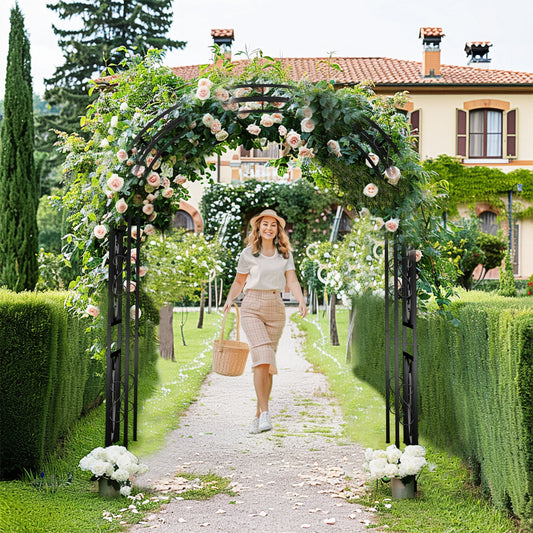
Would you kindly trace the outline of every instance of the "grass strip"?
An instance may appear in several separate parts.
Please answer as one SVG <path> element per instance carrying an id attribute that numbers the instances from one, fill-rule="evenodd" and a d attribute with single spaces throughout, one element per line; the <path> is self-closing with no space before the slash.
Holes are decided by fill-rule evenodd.
<path id="1" fill-rule="evenodd" d="M 104 500 L 97 495 L 97 483 L 90 481 L 91 474 L 78 469 L 79 460 L 97 446 L 103 446 L 105 429 L 105 404 L 94 409 L 77 423 L 42 470 L 44 475 L 40 488 L 35 488 L 31 481 L 0 481 L 0 533 L 86 533 L 120 531 L 130 524 L 139 522 L 146 513 L 158 507 L 165 500 L 148 496 L 133 500 L 122 498 L 114 500 Z M 154 452 L 164 444 L 165 435 L 179 425 L 179 417 L 195 399 L 204 378 L 211 368 L 211 340 L 220 333 L 221 315 L 217 313 L 206 314 L 203 329 L 196 329 L 198 312 L 190 312 L 184 329 L 187 346 L 182 345 L 179 323 L 181 316 L 175 316 L 175 330 L 176 363 L 159 359 L 157 366 L 158 378 L 154 387 L 153 382 L 140 376 L 139 382 L 140 394 L 143 398 L 142 407 L 139 414 L 138 441 L 130 444 L 129 449 L 141 458 Z M 132 503 L 136 505 L 137 513 L 125 510 Z M 65 483 L 71 473 L 73 478 L 69 484 Z M 40 480 L 40 472 L 35 475 Z"/>
<path id="2" fill-rule="evenodd" d="M 458 458 L 429 447 L 422 440 L 421 445 L 426 446 L 428 462 L 437 464 L 437 469 L 433 472 L 423 471 L 419 479 L 417 497 L 413 500 L 391 500 L 390 486 L 386 483 L 373 481 L 369 483 L 370 494 L 364 504 L 377 510 L 378 517 L 377 526 L 385 526 L 392 532 L 434 533 L 438 532 L 455 533 L 487 532 L 496 533 L 512 533 L 522 531 L 516 522 L 492 506 L 489 500 L 471 481 L 470 472 Z M 319 371 L 327 376 L 331 389 L 341 405 L 344 416 L 346 437 L 367 447 L 383 449 L 388 445 L 385 441 L 385 406 L 383 397 L 368 384 L 358 379 L 353 373 L 351 367 L 346 361 L 346 343 L 348 327 L 348 310 L 338 309 L 336 315 L 340 346 L 331 346 L 329 342 L 329 330 L 328 317 L 322 314 L 310 315 L 304 319 L 295 314 L 293 318 L 305 335 L 304 356 Z M 382 353 L 375 357 L 385 357 Z"/>

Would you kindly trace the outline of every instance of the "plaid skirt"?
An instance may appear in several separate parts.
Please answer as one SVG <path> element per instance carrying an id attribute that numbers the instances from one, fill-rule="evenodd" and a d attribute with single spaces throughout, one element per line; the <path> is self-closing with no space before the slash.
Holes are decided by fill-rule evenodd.
<path id="1" fill-rule="evenodd" d="M 277 374 L 276 357 L 276 350 L 285 325 L 285 307 L 280 292 L 271 290 L 250 290 L 246 291 L 241 307 L 241 324 L 250 346 L 250 353 L 252 361 L 252 372 L 256 366 L 264 364 L 270 365 L 270 374 Z"/>

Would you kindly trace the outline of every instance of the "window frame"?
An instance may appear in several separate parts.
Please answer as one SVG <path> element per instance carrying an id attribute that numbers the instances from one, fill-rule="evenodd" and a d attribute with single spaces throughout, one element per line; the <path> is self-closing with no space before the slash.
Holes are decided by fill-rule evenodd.
<path id="1" fill-rule="evenodd" d="M 502 159 L 504 156 L 504 124 L 505 114 L 502 110 L 491 108 L 479 108 L 475 109 L 469 110 L 467 136 L 468 134 L 468 158 L 473 159 Z M 499 132 L 495 133 L 487 131 L 488 119 L 488 112 L 499 113 L 500 119 L 500 127 Z M 499 135 L 500 140 L 499 145 L 499 155 L 487 155 L 489 135 Z M 480 132 L 472 132 L 472 118 L 474 113 L 478 114 L 483 112 L 482 131 Z M 482 154 L 472 155 L 473 136 L 477 136 L 482 135 Z"/>

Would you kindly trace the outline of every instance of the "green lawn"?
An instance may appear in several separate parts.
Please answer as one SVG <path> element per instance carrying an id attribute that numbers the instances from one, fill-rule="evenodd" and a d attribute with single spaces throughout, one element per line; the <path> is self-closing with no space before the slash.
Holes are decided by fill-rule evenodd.
<path id="1" fill-rule="evenodd" d="M 471 484 L 469 472 L 458 458 L 450 456 L 430 447 L 422 439 L 421 444 L 426 445 L 428 462 L 437 464 L 437 469 L 433 472 L 423 471 L 418 484 L 418 497 L 413 500 L 391 500 L 390 485 L 372 480 L 370 484 L 371 493 L 366 503 L 377 509 L 379 518 L 378 525 L 388 527 L 388 531 L 420 533 L 508 533 L 522 531 L 506 514 L 495 509 L 476 487 Z M 348 311 L 338 309 L 337 322 L 341 347 L 334 347 L 329 344 L 329 329 L 327 316 L 308 315 L 305 320 L 293 315 L 301 330 L 306 333 L 305 356 L 316 368 L 327 376 L 332 390 L 341 404 L 346 422 L 345 436 L 367 447 L 383 449 L 388 445 L 385 441 L 385 410 L 384 399 L 377 391 L 357 378 L 346 361 L 346 338 L 348 327 Z M 375 357 L 384 357 L 382 353 Z"/>
<path id="2" fill-rule="evenodd" d="M 55 455 L 43 468 L 48 485 L 37 489 L 30 483 L 22 481 L 0 482 L 0 533 L 87 533 L 122 530 L 121 521 L 132 523 L 138 522 L 144 512 L 161 505 L 161 501 L 143 498 L 135 502 L 140 514 L 127 511 L 119 512 L 133 502 L 124 498 L 113 500 L 103 500 L 97 495 L 97 483 L 90 480 L 91 474 L 77 468 L 78 461 L 93 448 L 104 444 L 105 406 L 101 405 L 81 420 L 73 429 Z M 144 397 L 139 416 L 139 441 L 130 443 L 129 449 L 138 456 L 146 456 L 162 446 L 166 434 L 179 425 L 179 416 L 195 399 L 203 379 L 211 367 L 211 341 L 220 331 L 222 315 L 216 313 L 206 314 L 203 329 L 196 328 L 199 313 L 190 313 L 185 326 L 186 347 L 182 345 L 179 324 L 181 314 L 175 314 L 176 363 L 160 359 L 158 363 L 158 377 L 154 379 L 140 377 L 140 392 Z M 74 474 L 72 484 L 64 483 L 70 473 Z"/>

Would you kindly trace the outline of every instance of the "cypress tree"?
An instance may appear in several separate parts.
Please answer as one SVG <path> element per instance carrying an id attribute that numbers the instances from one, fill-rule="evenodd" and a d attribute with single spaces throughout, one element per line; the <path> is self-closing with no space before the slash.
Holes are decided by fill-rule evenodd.
<path id="1" fill-rule="evenodd" d="M 85 115 L 86 106 L 92 101 L 88 93 L 89 81 L 100 74 L 105 67 L 118 65 L 123 57 L 123 52 L 117 50 L 120 46 L 144 54 L 151 48 L 167 50 L 183 48 L 186 43 L 165 37 L 169 30 L 172 22 L 172 0 L 58 0 L 54 3 L 46 4 L 48 8 L 56 12 L 61 20 L 69 20 L 68 29 L 53 28 L 54 32 L 59 38 L 59 45 L 64 53 L 65 63 L 57 68 L 52 77 L 44 81 L 47 86 L 44 99 L 51 105 L 60 106 L 60 114 L 55 119 L 54 127 L 69 132 L 75 130 L 79 124 L 79 117 Z M 73 20 L 83 21 L 78 28 L 73 27 Z M 53 121 L 54 117 L 47 117 L 48 122 Z"/>
<path id="2" fill-rule="evenodd" d="M 16 291 L 33 290 L 38 279 L 38 231 L 36 217 L 38 202 L 39 185 L 35 177 L 34 158 L 34 134 L 30 44 L 24 25 L 24 18 L 17 3 L 11 10 L 10 21 L 9 47 L 7 61 L 4 106 L 4 118 L 1 128 L 0 175 L 0 284 Z"/>

